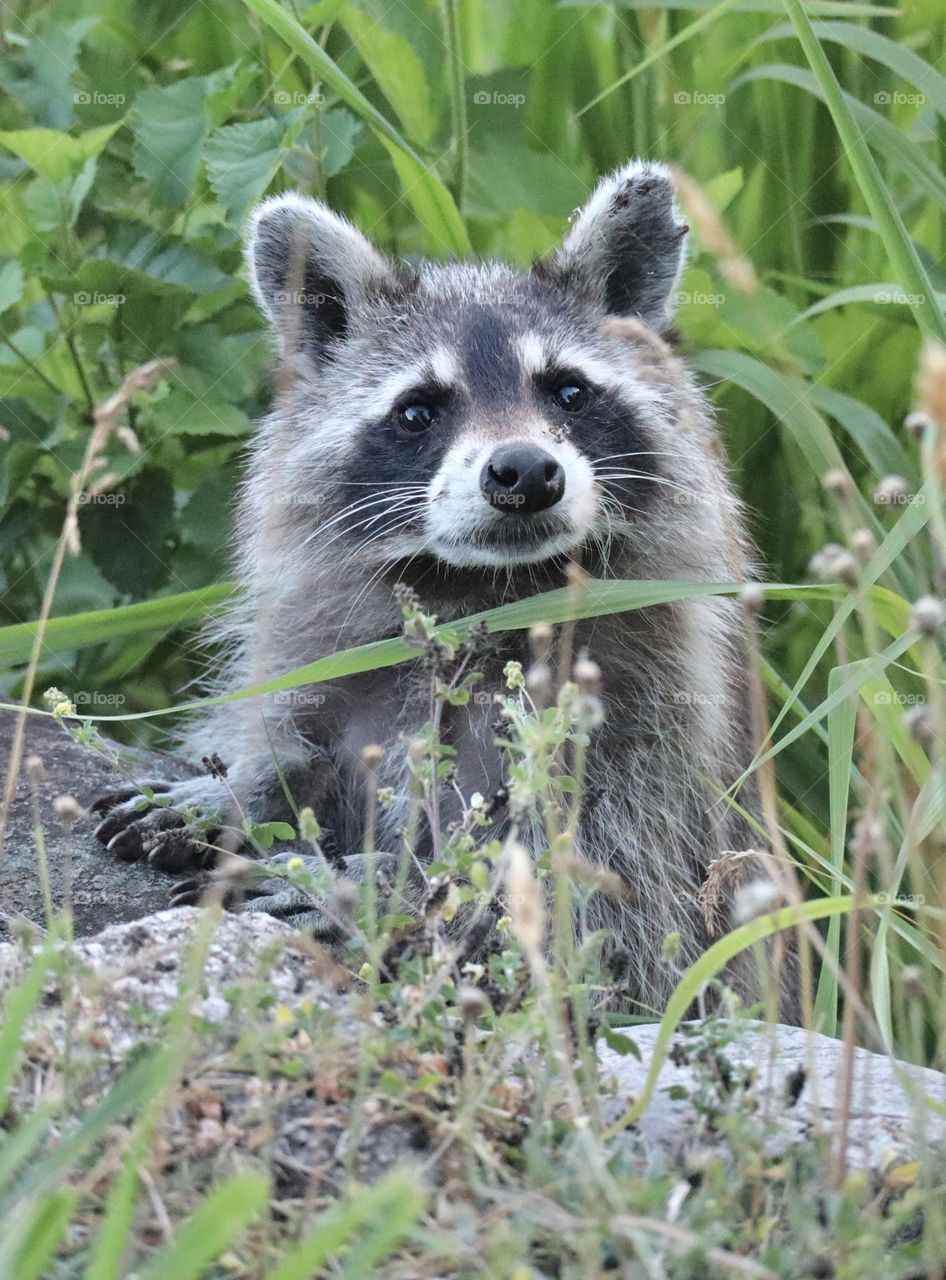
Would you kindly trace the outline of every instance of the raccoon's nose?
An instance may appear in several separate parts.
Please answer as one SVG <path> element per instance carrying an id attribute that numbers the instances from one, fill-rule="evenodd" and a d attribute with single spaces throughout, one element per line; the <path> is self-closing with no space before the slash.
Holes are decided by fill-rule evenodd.
<path id="1" fill-rule="evenodd" d="M 480 478 L 480 487 L 488 502 L 498 509 L 512 513 L 536 513 L 547 509 L 559 502 L 565 492 L 565 474 L 563 468 L 550 454 L 535 446 L 527 444 L 510 444 L 497 449 L 483 468 Z"/>

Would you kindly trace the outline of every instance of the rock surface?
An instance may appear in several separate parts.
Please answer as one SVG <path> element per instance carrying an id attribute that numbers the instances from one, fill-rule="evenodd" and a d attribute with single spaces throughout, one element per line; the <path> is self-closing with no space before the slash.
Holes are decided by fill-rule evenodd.
<path id="1" fill-rule="evenodd" d="M 268 1157 L 280 1186 L 290 1194 L 315 1177 L 325 1189 L 340 1185 L 351 1170 L 369 1181 L 400 1160 L 418 1161 L 442 1140 L 441 1118 L 449 1131 L 454 1086 L 441 1055 L 419 1053 L 406 1043 L 388 1068 L 405 1082 L 444 1076 L 426 1126 L 396 1105 L 367 1098 L 363 1115 L 351 1090 L 368 1044 L 377 1071 L 385 1064 L 375 1057 L 377 1015 L 326 951 L 264 916 L 224 914 L 214 931 L 190 1015 L 195 1028 L 187 1073 L 190 1083 L 172 1110 L 166 1142 L 180 1152 L 204 1151 L 209 1161 L 224 1147 L 229 1157 L 258 1155 L 264 1116 Z M 697 1154 L 725 1154 L 704 1105 L 717 1067 L 727 1079 L 715 1098 L 729 1111 L 761 1119 L 760 1139 L 770 1152 L 780 1152 L 813 1133 L 833 1133 L 844 1049 L 840 1042 L 792 1027 L 746 1022 L 731 1043 L 712 1042 L 710 1073 L 703 1024 L 688 1024 L 678 1033 L 645 1116 L 622 1138 L 640 1159 L 673 1164 Z M 162 1035 L 203 912 L 192 908 L 160 912 L 74 943 L 81 978 L 71 998 L 56 994 L 32 1018 L 26 1039 L 32 1090 L 45 1073 L 54 1079 L 68 1029 L 72 1045 L 88 1045 L 85 1091 L 105 1092 L 132 1056 Z M 889 1171 L 944 1140 L 944 1120 L 922 1103 L 925 1096 L 941 1107 L 946 1100 L 946 1075 L 856 1049 L 848 1166 Z M 609 1125 L 642 1093 L 658 1028 L 633 1025 L 620 1032 L 636 1044 L 641 1058 L 599 1044 L 603 1120 Z M 27 949 L 23 943 L 0 944 L 0 994 L 24 969 Z M 253 1056 L 261 1043 L 287 1063 L 287 1071 L 255 1073 Z"/>
<path id="2" fill-rule="evenodd" d="M 339 1061 L 353 1074 L 359 1070 L 359 1048 L 377 1013 L 367 1008 L 326 953 L 265 915 L 224 916 L 213 938 L 204 969 L 204 989 L 191 1011 L 202 1029 L 197 1076 L 210 1075 L 228 1125 L 218 1129 L 215 1106 L 186 1100 L 178 1110 L 176 1133 L 182 1147 L 228 1143 L 237 1153 L 257 1142 L 259 1108 L 263 1105 L 273 1127 L 271 1161 L 284 1184 L 317 1175 L 329 1186 L 355 1165 L 369 1178 L 400 1158 L 414 1158 L 430 1139 L 416 1124 L 382 1109 L 357 1128 L 356 1151 L 345 1151 L 352 1123 L 335 1082 Z M 159 1031 L 177 993 L 184 955 L 201 913 L 193 910 L 165 911 L 170 878 L 142 864 L 125 865 L 110 858 L 92 837 L 93 819 L 84 816 L 69 836 L 53 813 L 53 797 L 68 792 L 83 805 L 117 784 L 114 767 L 74 741 L 60 724 L 38 717 L 28 722 L 25 755 L 37 754 L 45 765 L 38 796 L 54 903 L 62 903 L 66 870 L 71 859 L 76 954 L 84 973 L 72 1035 L 96 1047 L 93 1073 L 103 1090 L 127 1058 Z M 793 1027 L 749 1023 L 719 1053 L 724 1073 L 737 1082 L 722 1089 L 745 1113 L 771 1120 L 764 1140 L 771 1150 L 783 1149 L 811 1133 L 830 1132 L 837 1126 L 837 1090 L 845 1054 L 840 1042 Z M 942 1144 L 946 1122 L 921 1101 L 946 1102 L 946 1076 L 857 1048 L 854 1059 L 854 1107 L 849 1131 L 850 1165 L 886 1170 L 930 1145 Z M 697 1148 L 713 1151 L 716 1140 L 706 1118 L 706 1046 L 696 1025 L 680 1031 L 647 1110 L 628 1138 L 645 1157 L 673 1159 Z M 28 785 L 22 774 L 0 869 L 0 938 L 19 921 L 46 922 Z M 248 1075 L 245 1063 L 222 1066 L 239 1031 L 271 1029 L 274 1006 L 298 1027 L 304 1089 Z M 658 1028 L 637 1025 L 622 1031 L 639 1049 L 640 1058 L 599 1044 L 605 1122 L 614 1122 L 643 1090 Z M 36 1068 L 54 1073 L 64 1034 L 64 1009 L 56 1000 L 36 1014 L 30 1053 Z M 187 776 L 183 764 L 159 753 L 121 748 L 126 774 L 138 781 Z M 0 942 L 0 991 L 22 970 L 26 944 Z M 2 717 L 0 747 L 7 751 L 13 717 Z M 313 1108 L 313 1093 L 327 1105 Z M 202 1133 L 191 1132 L 197 1114 Z"/>
<path id="3" fill-rule="evenodd" d="M 23 760 L 34 753 L 43 760 L 44 777 L 39 786 L 39 803 L 54 905 L 61 907 L 71 860 L 74 929 L 77 936 L 92 934 L 113 923 L 131 920 L 166 907 L 172 879 L 142 864 L 124 864 L 109 856 L 92 835 L 96 820 L 83 815 L 70 836 L 56 817 L 51 803 L 56 796 L 69 793 L 85 808 L 102 792 L 124 785 L 129 778 L 136 782 L 162 778 L 176 779 L 188 776 L 187 768 L 177 759 L 155 752 L 115 745 L 127 772 L 123 775 L 90 748 L 78 745 L 62 725 L 48 718 L 31 716 L 27 723 Z M 19 920 L 44 925 L 46 917 L 28 783 L 21 765 L 15 802 L 11 809 L 4 850 L 0 857 L 0 937 L 9 937 L 11 927 Z M 5 776 L 14 723 L 13 713 L 0 713 L 0 778 Z"/>
<path id="4" fill-rule="evenodd" d="M 837 1131 L 844 1048 L 838 1040 L 797 1027 L 750 1022 L 744 1035 L 721 1051 L 729 1067 L 752 1078 L 751 1086 L 740 1094 L 754 1110 L 773 1122 L 773 1133 L 766 1145 L 771 1152 L 780 1152 L 809 1135 Z M 908 1064 L 858 1047 L 854 1049 L 852 1107 L 849 1131 L 848 1166 L 882 1170 L 914 1157 L 922 1146 L 940 1146 L 946 1136 L 946 1122 L 923 1099 L 942 1109 L 946 1103 L 946 1074 Z M 647 1147 L 673 1155 L 692 1144 L 701 1126 L 701 1116 L 693 1098 L 706 1084 L 693 1065 L 698 1052 L 690 1035 L 698 1024 L 687 1024 L 676 1038 L 673 1052 L 661 1069 L 653 1099 L 635 1129 Z M 640 1058 L 616 1053 L 601 1041 L 597 1048 L 610 1096 L 603 1110 L 611 1123 L 643 1092 L 658 1033 L 656 1024 L 623 1029 L 640 1050 Z"/>

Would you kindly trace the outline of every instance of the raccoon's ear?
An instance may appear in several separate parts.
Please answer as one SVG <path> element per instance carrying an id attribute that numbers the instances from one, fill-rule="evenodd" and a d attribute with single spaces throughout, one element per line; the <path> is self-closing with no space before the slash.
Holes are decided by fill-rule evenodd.
<path id="1" fill-rule="evenodd" d="M 634 161 L 602 179 L 583 208 L 579 210 L 557 254 L 537 267 L 541 275 L 558 275 L 569 287 L 578 288 L 601 302 L 609 314 L 637 316 L 660 333 L 671 320 L 674 291 L 684 262 L 684 239 L 689 228 L 677 218 L 673 185 L 668 171 L 663 165 Z"/>
<path id="2" fill-rule="evenodd" d="M 376 298 L 391 295 L 402 281 L 396 266 L 382 255 L 353 225 L 321 203 L 294 193 L 288 193 L 263 201 L 252 214 L 247 230 L 246 251 L 253 294 L 289 352 L 302 350 L 318 361 L 325 357 L 330 345 L 347 334 L 356 316 Z"/>

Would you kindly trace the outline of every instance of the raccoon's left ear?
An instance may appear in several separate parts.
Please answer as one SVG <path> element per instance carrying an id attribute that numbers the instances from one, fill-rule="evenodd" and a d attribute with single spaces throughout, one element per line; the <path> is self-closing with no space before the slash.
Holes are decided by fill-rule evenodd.
<path id="1" fill-rule="evenodd" d="M 677 219 L 673 185 L 668 171 L 663 165 L 634 161 L 602 179 L 583 208 L 578 213 L 559 250 L 551 260 L 536 265 L 540 274 L 558 276 L 568 287 L 577 288 L 602 303 L 609 315 L 636 315 L 659 333 L 667 327 L 672 316 L 674 291 L 685 259 L 684 240 L 689 227 Z"/>
<path id="2" fill-rule="evenodd" d="M 393 295 L 403 283 L 401 272 L 357 228 L 322 203 L 291 192 L 262 201 L 251 217 L 246 236 L 246 254 L 254 296 L 281 339 L 288 355 L 300 349 L 318 363 L 329 356 L 333 344 L 345 337 L 375 300 Z"/>

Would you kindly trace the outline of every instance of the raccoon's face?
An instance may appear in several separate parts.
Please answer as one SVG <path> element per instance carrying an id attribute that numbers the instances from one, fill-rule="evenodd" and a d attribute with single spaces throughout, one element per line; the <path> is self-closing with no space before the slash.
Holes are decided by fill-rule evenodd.
<path id="1" fill-rule="evenodd" d="M 669 322 L 668 304 L 681 267 L 683 228 L 676 220 L 670 179 L 660 167 L 633 164 L 602 181 L 554 257 L 524 275 L 498 264 L 425 264 L 407 271 L 386 260 L 359 232 L 323 206 L 298 196 L 281 196 L 261 206 L 252 223 L 249 256 L 256 294 L 281 336 L 285 357 L 301 370 L 301 395 L 311 394 L 311 440 L 289 445 L 292 466 L 303 466 L 316 447 L 320 479 L 329 477 L 335 497 L 329 516 L 333 533 L 389 559 L 426 556 L 461 570 L 535 564 L 565 555 L 645 512 L 662 477 L 657 393 L 628 368 L 626 346 L 607 324 L 614 317 L 636 317 L 659 333 Z"/>

